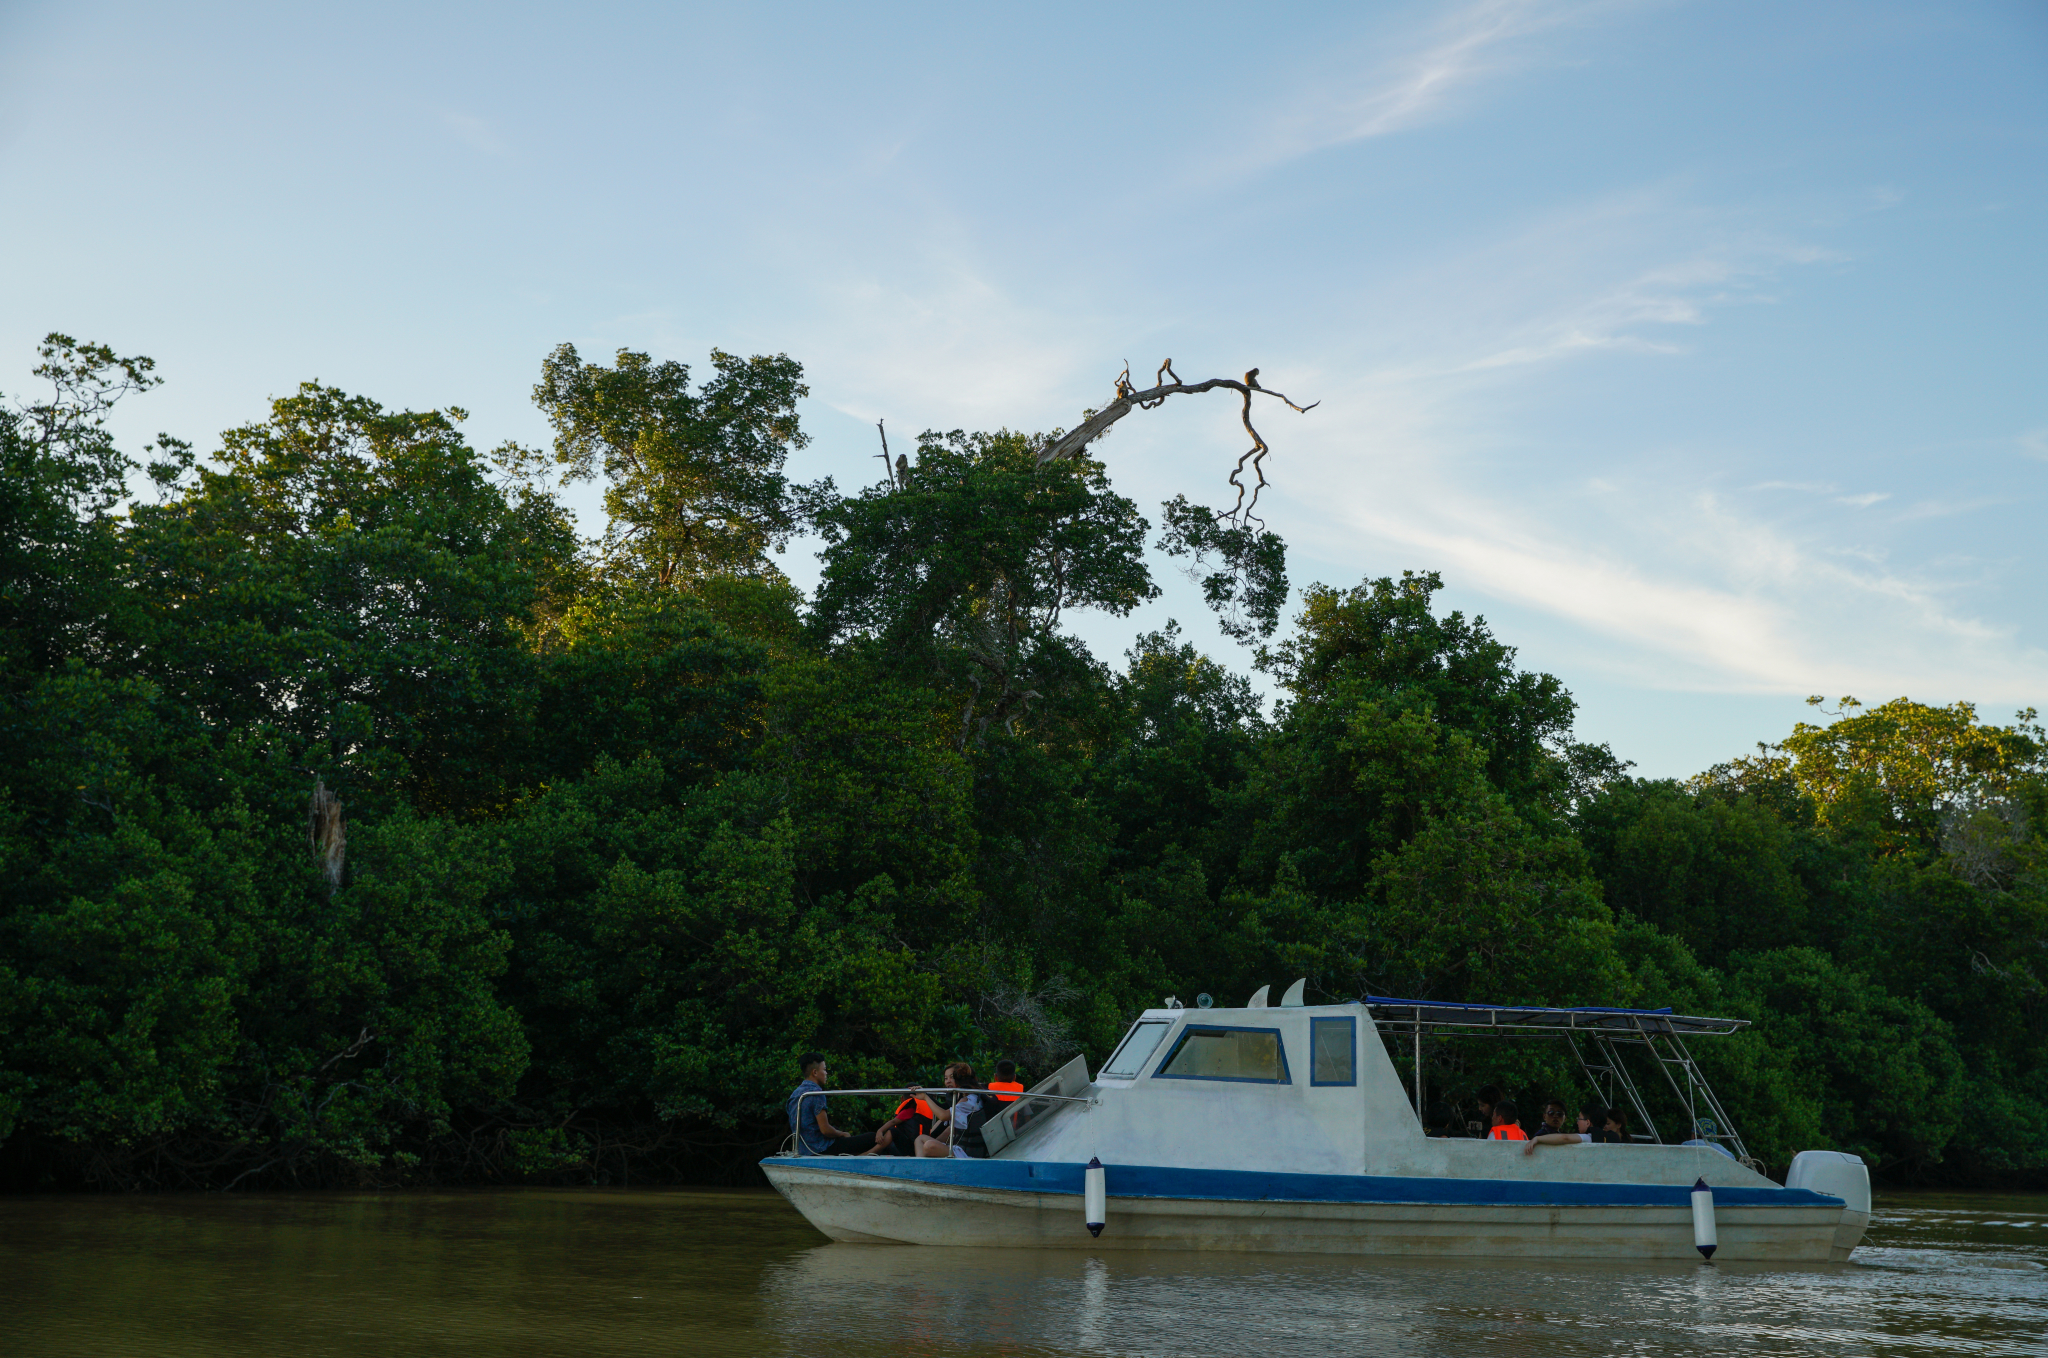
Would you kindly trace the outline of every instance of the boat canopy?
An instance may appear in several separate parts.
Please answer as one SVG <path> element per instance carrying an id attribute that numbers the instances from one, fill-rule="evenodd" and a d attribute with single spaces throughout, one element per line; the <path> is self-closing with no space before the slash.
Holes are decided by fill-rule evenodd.
<path id="1" fill-rule="evenodd" d="M 1368 996 L 1363 1002 L 1378 1023 L 1408 1029 L 1418 1024 L 1426 1031 L 1457 1030 L 1489 1030 L 1497 1032 L 1604 1033 L 1634 1037 L 1656 1034 L 1726 1035 L 1749 1025 L 1748 1020 L 1675 1014 L 1671 1008 L 1641 1009 L 1590 1006 L 1548 1007 L 1460 1003 Z"/>
<path id="2" fill-rule="evenodd" d="M 1728 1035 L 1750 1025 L 1748 1020 L 1675 1014 L 1671 1008 L 1553 1007 L 1453 1003 L 1369 996 L 1362 1002 L 1384 1036 L 1413 1040 L 1417 1117 L 1422 1117 L 1423 1041 L 1426 1036 L 1560 1037 L 1567 1043 L 1594 1089 L 1609 1106 L 1629 1105 L 1652 1141 L 1663 1141 L 1640 1089 L 1621 1056 L 1622 1047 L 1643 1046 L 1683 1110 L 1686 1138 L 1718 1145 L 1736 1159 L 1754 1166 L 1746 1147 L 1682 1041 L 1685 1035 Z"/>

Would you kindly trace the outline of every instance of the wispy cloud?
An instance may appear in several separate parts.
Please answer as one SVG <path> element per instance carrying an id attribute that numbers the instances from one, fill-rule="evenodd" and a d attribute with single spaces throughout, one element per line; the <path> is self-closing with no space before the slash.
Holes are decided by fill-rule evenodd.
<path id="1" fill-rule="evenodd" d="M 1326 82 L 1269 122 L 1258 159 L 1276 162 L 1326 147 L 1388 135 L 1413 127 L 1444 111 L 1457 95 L 1490 75 L 1512 69 L 1523 57 L 1513 50 L 1521 39 L 1619 7 L 1616 2 L 1546 3 L 1542 0 L 1482 0 L 1451 12 L 1427 28 L 1394 41 L 1395 52 L 1341 80 Z"/>
<path id="2" fill-rule="evenodd" d="M 1470 308 L 1459 333 L 1445 335 L 1433 364 L 1417 363 L 1413 376 L 1432 366 L 1437 375 L 1475 374 L 1541 364 L 1600 352 L 1682 355 L 1717 310 L 1773 303 L 1769 285 L 1789 269 L 1840 260 L 1836 253 L 1770 233 L 1699 220 L 1673 203 L 1671 192 L 1650 189 L 1559 210 L 1513 236 L 1461 257 L 1432 281 L 1429 302 L 1438 313 Z M 1640 260 L 1656 251 L 1666 258 Z"/>
<path id="3" fill-rule="evenodd" d="M 1494 258 L 1456 261 L 1477 294 L 1509 299 L 1433 335 L 1429 351 L 1317 392 L 1356 429 L 1371 429 L 1370 450 L 1303 422 L 1291 460 L 1317 493 L 1298 504 L 1304 549 L 1325 560 L 1387 560 L 1442 569 L 1453 585 L 1567 621 L 1586 640 L 1585 663 L 1643 687 L 1790 694 L 1835 689 L 2038 703 L 2048 692 L 2048 654 L 1975 609 L 1987 562 L 1925 559 L 1891 541 L 1883 551 L 1838 536 L 1863 516 L 1812 516 L 1756 492 L 1780 491 L 1864 510 L 1895 500 L 1896 491 L 1859 490 L 1793 465 L 1792 475 L 1719 492 L 1724 460 L 1617 452 L 1591 476 L 1533 478 L 1508 470 L 1516 436 L 1468 418 L 1491 399 L 1480 385 L 1538 378 L 1545 366 L 1628 350 L 1683 354 L 1668 329 L 1710 327 L 1718 310 L 1756 300 L 1785 271 L 1836 258 L 1827 252 L 1739 230 L 1714 235 L 1711 223 L 1687 223 L 1697 242 L 1661 265 L 1641 258 L 1660 241 L 1669 249 L 1673 216 L 1648 197 L 1625 209 L 1588 208 L 1595 246 L 1574 245 L 1588 230 L 1528 232 Z M 1882 520 L 1887 524 L 1977 507 L 1963 500 L 1919 502 Z M 1566 280 L 1539 296 L 1514 295 L 1500 281 L 1531 277 Z M 1640 241 L 1614 224 L 1640 225 Z"/>
<path id="4" fill-rule="evenodd" d="M 1383 67 L 1362 95 L 1332 111 L 1327 137 L 1331 143 L 1364 139 L 1397 131 L 1427 116 L 1460 87 L 1499 62 L 1498 49 L 1507 42 L 1558 22 L 1566 12 L 1562 7 L 1521 0 L 1486 0 L 1447 17 L 1431 45 Z"/>
<path id="5" fill-rule="evenodd" d="M 443 109 L 440 114 L 441 123 L 457 140 L 479 152 L 496 159 L 509 159 L 509 149 L 486 120 L 477 116 Z"/>
<path id="6" fill-rule="evenodd" d="M 2019 645 L 2015 632 L 1957 609 L 1946 586 L 1801 540 L 1708 494 L 1677 498 L 1639 491 L 1597 508 L 1586 506 L 1552 529 L 1525 507 L 1493 502 L 1432 480 L 1389 497 L 1383 484 L 1371 498 L 1331 486 L 1330 502 L 1352 506 L 1343 516 L 1348 530 L 1400 547 L 1405 558 L 1443 570 L 1456 585 L 1552 614 L 1606 640 L 1599 667 L 1650 687 L 1738 692 L 1800 692 L 1846 685 L 1886 693 L 2037 703 L 2048 688 L 2048 654 Z"/>
<path id="7" fill-rule="evenodd" d="M 1983 496 L 1959 500 L 1930 500 L 1922 501 L 1904 509 L 1891 517 L 1894 523 L 1904 523 L 1959 515 L 2010 502 L 2003 496 Z"/>
<path id="8" fill-rule="evenodd" d="M 1700 327 L 1713 309 L 1769 301 L 1756 287 L 1786 267 L 1837 258 L 1833 253 L 1787 242 L 1740 239 L 1708 245 L 1681 259 L 1651 268 L 1598 292 L 1547 322 L 1548 335 L 1539 344 L 1515 346 L 1486 355 L 1469 364 L 1475 369 L 1539 360 L 1580 350 L 1605 348 L 1639 352 L 1680 353 L 1685 346 L 1671 339 L 1652 339 L 1639 332 L 1645 327 Z"/>
<path id="9" fill-rule="evenodd" d="M 837 281 L 827 292 L 835 323 L 808 340 L 817 371 L 832 374 L 830 388 L 818 393 L 831 404 L 866 421 L 885 416 L 908 427 L 1011 423 L 1039 427 L 1070 423 L 1080 410 L 1074 398 L 1081 364 L 1116 350 L 1100 316 L 1063 314 L 1014 295 L 968 260 L 938 260 L 905 276 L 868 275 Z M 1099 401 L 1107 397 L 1114 371 L 1104 371 L 1091 386 Z"/>

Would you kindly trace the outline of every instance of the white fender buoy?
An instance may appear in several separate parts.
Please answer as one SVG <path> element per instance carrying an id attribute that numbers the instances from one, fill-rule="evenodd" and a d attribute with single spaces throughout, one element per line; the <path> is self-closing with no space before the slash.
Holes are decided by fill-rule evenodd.
<path id="1" fill-rule="evenodd" d="M 1261 1008 L 1268 1007 L 1268 994 L 1270 989 L 1270 985 L 1262 985 L 1246 1003 L 1246 1008 Z"/>
<path id="2" fill-rule="evenodd" d="M 1093 1237 L 1099 1238 L 1106 1222 L 1106 1182 L 1105 1171 L 1098 1158 L 1091 1157 L 1084 1174 L 1084 1211 L 1087 1228 Z"/>
<path id="3" fill-rule="evenodd" d="M 1697 1180 L 1691 1194 L 1691 1203 L 1696 1247 L 1705 1259 L 1710 1261 L 1717 1248 L 1717 1235 L 1712 1191 L 1702 1178 Z"/>
<path id="4" fill-rule="evenodd" d="M 1281 1007 L 1305 1007 L 1305 988 L 1307 977 L 1299 979 L 1284 992 L 1281 1002 Z"/>

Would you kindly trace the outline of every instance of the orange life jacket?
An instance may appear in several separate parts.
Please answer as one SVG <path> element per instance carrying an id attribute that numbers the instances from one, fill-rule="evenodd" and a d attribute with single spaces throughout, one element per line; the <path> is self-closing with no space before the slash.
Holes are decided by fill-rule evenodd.
<path id="1" fill-rule="evenodd" d="M 912 1117 L 923 1118 L 929 1123 L 936 1123 L 939 1119 L 938 1114 L 931 1104 L 920 1095 L 904 1099 L 897 1107 L 894 1114 L 897 1118 L 907 1120 Z"/>
<path id="2" fill-rule="evenodd" d="M 1026 1088 L 1022 1083 L 1011 1081 L 990 1081 L 987 1087 L 991 1090 L 1001 1090 L 1016 1091 L 1015 1093 L 995 1095 L 998 1101 L 1004 1103 L 1015 1101 L 1017 1094 L 1022 1092 Z"/>
<path id="3" fill-rule="evenodd" d="M 1488 1138 L 1506 1141 L 1520 1141 L 1529 1139 L 1518 1125 L 1512 1124 L 1503 1124 L 1492 1128 Z"/>

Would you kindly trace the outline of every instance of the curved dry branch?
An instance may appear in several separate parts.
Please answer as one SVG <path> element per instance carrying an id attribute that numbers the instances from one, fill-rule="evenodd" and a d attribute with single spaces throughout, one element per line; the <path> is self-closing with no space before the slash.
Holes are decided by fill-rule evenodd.
<path id="1" fill-rule="evenodd" d="M 1248 514 L 1256 504 L 1259 491 L 1268 485 L 1261 466 L 1270 449 L 1252 422 L 1252 398 L 1255 393 L 1270 396 L 1298 412 L 1307 413 L 1321 402 L 1299 405 L 1280 392 L 1259 385 L 1257 367 L 1246 372 L 1242 381 L 1222 377 L 1188 384 L 1173 371 L 1170 357 L 1160 365 L 1152 388 L 1137 390 L 1131 381 L 1128 362 L 1116 382 L 1115 400 L 1089 416 L 1081 425 L 1045 446 L 1038 454 L 1039 464 L 1079 455 L 1133 409 L 1154 409 L 1172 395 L 1201 393 L 1221 388 L 1236 391 L 1242 395 L 1241 421 L 1253 444 L 1239 459 L 1228 480 L 1238 491 L 1236 505 L 1222 517 L 1235 521 Z M 1250 489 L 1251 503 L 1246 503 L 1247 488 L 1241 478 L 1248 465 L 1257 481 Z"/>

